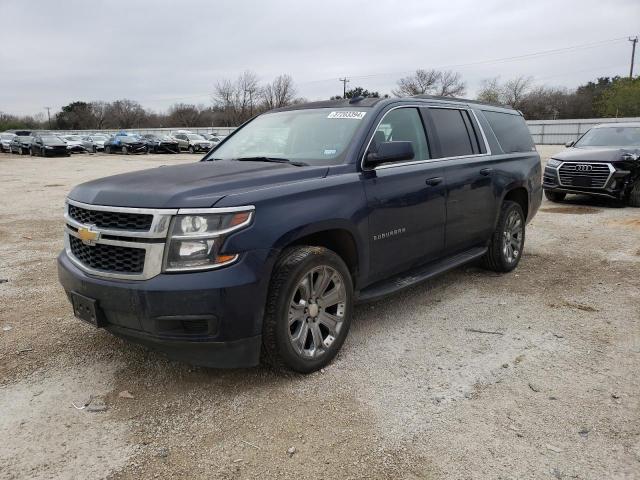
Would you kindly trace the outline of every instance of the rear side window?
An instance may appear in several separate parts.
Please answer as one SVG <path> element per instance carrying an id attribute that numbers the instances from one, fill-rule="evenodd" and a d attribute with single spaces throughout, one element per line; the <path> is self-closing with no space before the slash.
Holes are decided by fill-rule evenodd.
<path id="1" fill-rule="evenodd" d="M 535 146 L 525 121 L 521 115 L 510 114 L 490 111 L 483 111 L 483 112 L 504 152 L 506 153 L 525 152 L 535 151 Z"/>
<path id="2" fill-rule="evenodd" d="M 429 111 L 439 140 L 442 157 L 455 157 L 475 154 L 469 130 L 470 126 L 467 112 L 456 109 L 431 108 Z M 467 116 L 466 121 L 463 115 Z"/>

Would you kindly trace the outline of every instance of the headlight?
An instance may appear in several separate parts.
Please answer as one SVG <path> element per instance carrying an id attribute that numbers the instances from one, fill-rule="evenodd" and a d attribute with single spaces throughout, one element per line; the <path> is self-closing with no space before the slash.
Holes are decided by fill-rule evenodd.
<path id="1" fill-rule="evenodd" d="M 53 149 L 53 147 L 51 146 L 46 146 L 43 148 L 48 149 Z"/>
<path id="2" fill-rule="evenodd" d="M 558 167 L 562 162 L 558 160 L 552 158 L 548 160 L 547 165 L 548 166 L 554 168 Z"/>
<path id="3" fill-rule="evenodd" d="M 165 257 L 164 270 L 168 272 L 175 271 L 202 270 L 216 268 L 233 262 L 238 258 L 238 254 L 221 254 L 220 249 L 229 234 L 247 227 L 251 222 L 253 214 L 253 207 L 243 207 L 230 212 L 208 213 L 178 214 L 174 217 L 170 230 Z"/>

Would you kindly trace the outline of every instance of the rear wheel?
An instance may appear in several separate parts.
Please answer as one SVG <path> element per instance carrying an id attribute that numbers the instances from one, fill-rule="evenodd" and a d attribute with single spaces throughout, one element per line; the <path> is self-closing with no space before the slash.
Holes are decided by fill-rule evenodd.
<path id="1" fill-rule="evenodd" d="M 496 228 L 492 236 L 488 250 L 483 258 L 483 263 L 486 268 L 498 272 L 508 272 L 513 270 L 518 264 L 522 255 L 525 239 L 525 219 L 522 209 L 518 203 L 511 201 L 505 201 L 502 206 Z"/>
<path id="2" fill-rule="evenodd" d="M 339 256 L 330 250 L 319 247 L 294 247 L 284 251 L 274 269 L 270 284 L 263 329 L 263 359 L 272 366 L 289 369 L 301 373 L 309 373 L 324 367 L 334 358 L 344 342 L 349 329 L 353 306 L 353 288 L 349 270 Z"/>
<path id="3" fill-rule="evenodd" d="M 632 207 L 640 207 L 640 179 L 637 179 L 634 183 L 630 192 L 628 200 L 628 205 Z"/>
<path id="4" fill-rule="evenodd" d="M 556 203 L 560 202 L 564 200 L 566 196 L 566 193 L 549 191 L 548 190 L 544 190 L 545 197 L 550 201 Z"/>

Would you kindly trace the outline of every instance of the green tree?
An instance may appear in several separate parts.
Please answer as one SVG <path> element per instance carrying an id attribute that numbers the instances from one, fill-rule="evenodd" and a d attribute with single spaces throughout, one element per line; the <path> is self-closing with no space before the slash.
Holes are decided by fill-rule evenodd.
<path id="1" fill-rule="evenodd" d="M 622 78 L 615 79 L 612 85 L 604 92 L 596 103 L 596 107 L 599 114 L 604 117 L 636 117 L 640 116 L 640 77 L 634 79 Z"/>

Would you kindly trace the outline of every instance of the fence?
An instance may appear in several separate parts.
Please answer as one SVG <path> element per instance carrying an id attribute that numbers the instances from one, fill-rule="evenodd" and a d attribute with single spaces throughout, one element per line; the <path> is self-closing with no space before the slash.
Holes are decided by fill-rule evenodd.
<path id="1" fill-rule="evenodd" d="M 578 119 L 556 120 L 531 120 L 527 122 L 530 132 L 534 140 L 535 144 L 559 145 L 571 141 L 575 141 L 590 128 L 598 124 L 617 122 L 640 122 L 640 118 L 596 118 L 592 119 Z"/>

